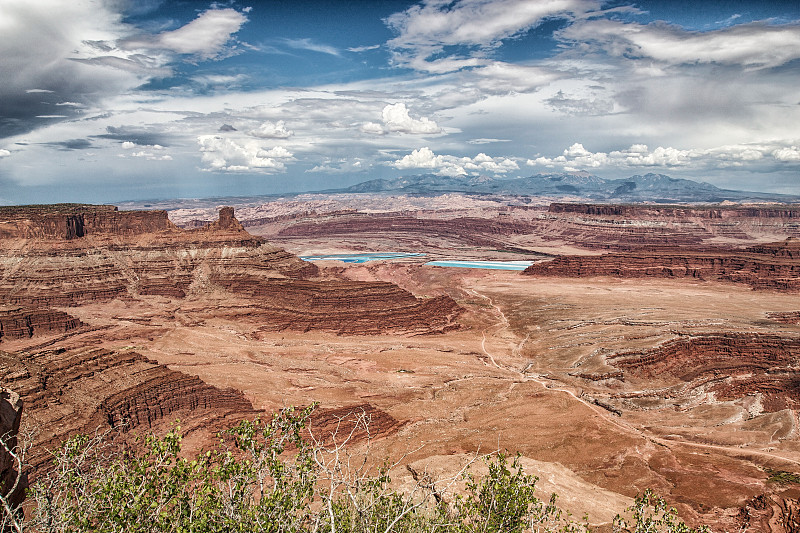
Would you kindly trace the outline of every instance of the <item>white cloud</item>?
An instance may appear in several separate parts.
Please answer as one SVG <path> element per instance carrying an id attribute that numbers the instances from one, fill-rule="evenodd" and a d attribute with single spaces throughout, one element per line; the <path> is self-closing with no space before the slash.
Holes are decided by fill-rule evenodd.
<path id="1" fill-rule="evenodd" d="M 248 19 L 246 15 L 230 8 L 224 9 L 210 9 L 202 13 L 194 20 L 175 30 L 165 32 L 152 36 L 146 36 L 132 39 L 119 43 L 122 48 L 130 50 L 140 49 L 159 50 L 165 50 L 181 54 L 191 55 L 201 60 L 218 59 L 230 56 L 235 51 L 228 46 L 234 35 Z"/>
<path id="2" fill-rule="evenodd" d="M 391 132 L 397 132 L 413 134 L 434 134 L 441 133 L 442 129 L 433 121 L 424 116 L 419 119 L 411 118 L 405 104 L 401 102 L 388 105 L 382 110 L 382 117 L 385 128 Z"/>
<path id="3" fill-rule="evenodd" d="M 608 152 L 591 152 L 580 143 L 575 143 L 563 151 L 561 155 L 551 158 L 542 156 L 526 161 L 529 166 L 561 167 L 567 170 L 586 169 L 633 169 L 645 167 L 652 167 L 664 169 L 676 169 L 680 168 L 697 169 L 743 168 L 748 165 L 752 170 L 757 170 L 758 166 L 774 168 L 800 162 L 800 151 L 796 145 L 787 145 L 787 142 L 771 142 L 771 143 L 728 145 L 706 149 L 682 149 L 661 146 L 651 149 L 645 144 L 635 144 L 626 149 Z"/>
<path id="4" fill-rule="evenodd" d="M 340 56 L 339 50 L 331 46 L 314 42 L 312 39 L 306 38 L 300 39 L 285 39 L 284 41 L 289 47 L 297 49 L 306 50 L 322 53 L 335 56 Z"/>
<path id="5" fill-rule="evenodd" d="M 264 149 L 257 141 L 247 140 L 238 142 L 234 140 L 213 135 L 203 135 L 196 138 L 202 154 L 201 159 L 207 166 L 205 170 L 237 172 L 250 172 L 271 173 L 282 172 L 286 170 L 285 161 L 293 160 L 293 154 L 283 147 L 275 147 L 271 149 Z"/>
<path id="6" fill-rule="evenodd" d="M 772 152 L 773 157 L 778 160 L 784 162 L 800 162 L 800 149 L 796 146 L 791 146 L 777 149 Z"/>
<path id="7" fill-rule="evenodd" d="M 293 132 L 286 129 L 285 123 L 282 119 L 276 122 L 266 121 L 256 128 L 248 132 L 250 135 L 259 138 L 266 138 L 285 139 L 292 136 Z"/>
<path id="8" fill-rule="evenodd" d="M 248 76 L 243 74 L 232 75 L 214 74 L 205 74 L 203 75 L 197 75 L 192 77 L 192 81 L 201 85 L 208 87 L 215 87 L 236 88 L 240 87 L 242 82 L 248 79 Z"/>
<path id="9" fill-rule="evenodd" d="M 587 43 L 600 48 L 612 56 L 631 58 L 647 58 L 673 65 L 683 64 L 714 63 L 755 68 L 776 67 L 800 58 L 800 24 L 774 25 L 763 22 L 739 25 L 715 31 L 694 32 L 663 23 L 653 23 L 646 25 L 603 19 L 593 19 L 570 25 L 557 34 L 560 38 L 577 43 Z"/>
<path id="10" fill-rule="evenodd" d="M 384 20 L 398 35 L 387 43 L 396 52 L 395 61 L 399 64 L 421 70 L 445 72 L 480 64 L 479 58 L 453 58 L 448 62 L 427 60 L 432 56 L 444 50 L 445 46 L 463 45 L 483 49 L 496 47 L 504 40 L 521 34 L 546 19 L 554 16 L 571 17 L 593 11 L 600 7 L 599 3 L 591 0 L 539 0 L 535 2 L 528 0 L 463 0 L 452 2 L 441 0 L 430 0 L 420 5 L 415 5 L 404 11 L 392 15 Z"/>
<path id="11" fill-rule="evenodd" d="M 516 162 L 507 158 L 493 158 L 483 153 L 477 154 L 474 158 L 445 155 L 437 155 L 428 147 L 422 147 L 391 163 L 393 167 L 401 170 L 412 169 L 426 169 L 435 170 L 437 174 L 447 176 L 479 175 L 484 173 L 503 174 L 519 168 Z"/>
<path id="12" fill-rule="evenodd" d="M 139 151 L 131 152 L 127 156 L 154 161 L 170 161 L 173 159 L 171 155 L 162 153 L 158 154 L 153 152 L 163 152 L 166 148 L 158 144 L 150 145 L 142 145 L 129 141 L 125 141 L 120 145 L 123 149 L 128 150 L 139 149 Z M 119 154 L 119 156 L 123 158 L 128 157 L 124 154 Z"/>
<path id="13" fill-rule="evenodd" d="M 356 53 L 378 49 L 382 46 L 380 45 L 368 45 L 370 46 L 353 47 L 347 48 L 347 51 L 351 52 Z"/>
<path id="14" fill-rule="evenodd" d="M 133 157 L 144 158 L 148 160 L 157 161 L 171 161 L 173 158 L 169 154 L 157 155 L 151 152 L 145 151 L 140 151 L 138 152 L 134 152 L 130 154 Z"/>
<path id="15" fill-rule="evenodd" d="M 11 155 L 11 152 L 8 150 L 4 149 L 0 149 L 0 158 L 7 157 Z"/>
<path id="16" fill-rule="evenodd" d="M 373 166 L 363 159 L 360 158 L 350 159 L 341 158 L 335 161 L 328 159 L 321 164 L 317 165 L 310 169 L 304 172 L 308 173 L 345 174 L 347 174 L 366 171 Z"/>
<path id="17" fill-rule="evenodd" d="M 361 125 L 360 130 L 365 133 L 373 134 L 382 135 L 386 133 L 382 125 L 374 122 L 368 122 Z"/>

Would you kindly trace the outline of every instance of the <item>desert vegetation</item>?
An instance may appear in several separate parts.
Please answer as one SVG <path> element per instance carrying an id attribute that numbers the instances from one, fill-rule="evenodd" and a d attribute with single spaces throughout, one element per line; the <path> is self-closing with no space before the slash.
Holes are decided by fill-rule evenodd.
<path id="1" fill-rule="evenodd" d="M 463 533 L 494 532 L 550 532 L 579 533 L 589 531 L 589 525 L 559 510 L 556 493 L 542 499 L 536 491 L 537 477 L 525 473 L 517 458 L 501 451 L 472 459 L 455 478 L 435 480 L 425 473 L 414 473 L 415 485 L 404 491 L 393 485 L 390 473 L 400 463 L 376 465 L 367 445 L 356 452 L 350 444 L 357 426 L 342 434 L 332 433 L 324 438 L 308 432 L 307 423 L 315 405 L 303 409 L 287 408 L 266 419 L 245 420 L 221 435 L 217 446 L 193 455 L 183 452 L 179 425 L 163 437 L 147 436 L 134 446 L 120 445 L 111 432 L 73 436 L 54 454 L 52 467 L 28 488 L 27 516 L 7 497 L 2 497 L 2 530 L 18 532 L 276 532 L 446 532 Z M 648 490 L 614 520 L 614 531 L 687 533 L 706 530 L 689 528 L 663 500 Z M 24 472 L 25 443 L 6 447 L 17 464 L 17 472 Z M 483 460 L 489 473 L 479 479 L 470 473 L 471 462 Z M 369 426 L 367 415 L 357 425 Z"/>

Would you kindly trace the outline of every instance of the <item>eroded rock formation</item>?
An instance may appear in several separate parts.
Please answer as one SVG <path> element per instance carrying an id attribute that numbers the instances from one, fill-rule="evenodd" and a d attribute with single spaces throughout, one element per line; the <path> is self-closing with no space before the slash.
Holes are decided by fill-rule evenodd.
<path id="1" fill-rule="evenodd" d="M 683 337 L 665 343 L 648 351 L 615 354 L 606 358 L 610 363 L 627 374 L 650 380 L 655 379 L 668 381 L 674 379 L 691 384 L 691 389 L 702 388 L 714 394 L 716 398 L 723 401 L 734 400 L 749 396 L 760 395 L 761 410 L 768 412 L 800 408 L 800 372 L 797 367 L 800 360 L 800 338 L 768 334 L 746 333 L 718 333 Z"/>
<path id="2" fill-rule="evenodd" d="M 756 289 L 787 290 L 793 291 L 800 289 L 800 240 L 791 238 L 779 243 L 752 247 L 744 250 L 688 251 L 681 249 L 667 249 L 644 252 L 611 253 L 598 256 L 559 256 L 553 260 L 532 265 L 524 271 L 525 275 L 576 277 L 607 276 L 626 278 L 682 278 L 687 277 L 702 280 L 715 280 L 747 284 Z"/>
<path id="3" fill-rule="evenodd" d="M 80 210 L 83 230 L 64 236 L 62 222 L 71 216 L 67 206 L 55 206 L 49 216 L 46 208 L 10 210 L 12 223 L 27 230 L 6 233 L 7 248 L 0 252 L 0 303 L 28 307 L 73 306 L 116 299 L 134 299 L 144 296 L 160 296 L 172 298 L 198 297 L 216 290 L 228 291 L 248 300 L 250 318 L 260 317 L 269 329 L 327 330 L 350 334 L 371 334 L 383 332 L 434 333 L 453 328 L 460 309 L 450 298 L 420 299 L 390 283 L 355 282 L 338 279 L 314 279 L 319 273 L 316 266 L 247 233 L 234 216 L 233 208 L 222 208 L 218 221 L 190 232 L 171 226 L 163 211 L 135 212 L 135 216 L 101 206 L 95 211 L 83 206 Z M 45 235 L 39 239 L 22 238 L 31 235 Z"/>
<path id="4" fill-rule="evenodd" d="M 169 307 L 173 301 L 181 301 L 180 314 L 188 320 L 217 319 L 246 320 L 256 335 L 261 330 L 322 330 L 345 334 L 431 334 L 454 328 L 461 309 L 450 297 L 419 298 L 391 283 L 350 281 L 329 273 L 323 275 L 316 266 L 247 233 L 229 208 L 222 208 L 218 221 L 187 232 L 172 225 L 163 211 L 126 213 L 109 206 L 64 206 L 6 207 L 0 213 L 0 338 L 23 340 L 36 335 L 50 335 L 42 342 L 14 352 L 0 352 L 0 382 L 14 388 L 26 402 L 27 418 L 40 432 L 30 460 L 36 472 L 46 466 L 50 451 L 71 435 L 109 429 L 133 430 L 159 427 L 180 418 L 184 430 L 210 433 L 242 417 L 256 414 L 251 403 L 240 391 L 212 386 L 196 376 L 173 370 L 114 342 L 156 335 L 162 330 L 150 326 L 150 318 L 134 316 L 121 328 L 105 324 L 98 334 L 62 309 L 109 302 L 116 299 L 147 310 L 150 302 Z M 315 427 L 325 434 L 338 425 L 353 429 L 354 409 L 319 410 L 311 419 Z M 396 430 L 399 422 L 375 407 L 365 404 L 356 407 L 372 419 L 370 435 L 379 435 Z M 161 309 L 160 320 L 176 320 L 174 313 Z M 354 439 L 366 437 L 357 430 Z M 138 324 L 136 333 L 129 324 Z"/>
<path id="5" fill-rule="evenodd" d="M 171 370 L 148 359 L 134 351 L 114 351 L 98 348 L 87 347 L 70 350 L 54 349 L 32 352 L 0 353 L 0 381 L 14 388 L 25 400 L 28 423 L 40 431 L 30 461 L 35 470 L 42 468 L 50 458 L 47 450 L 55 449 L 66 438 L 77 433 L 93 433 L 99 429 L 119 428 L 125 431 L 142 427 L 148 428 L 168 415 L 176 419 L 182 413 L 201 413 L 208 420 L 233 415 L 247 415 L 254 412 L 252 405 L 239 390 L 214 388 L 194 376 Z"/>
<path id="6" fill-rule="evenodd" d="M 82 323 L 77 319 L 64 312 L 51 309 L 28 309 L 23 307 L 5 306 L 0 308 L 0 342 L 4 339 L 29 338 L 36 334 L 49 333 L 63 333 L 79 327 Z"/>
<path id="7" fill-rule="evenodd" d="M 169 221 L 166 211 L 133 211 L 121 212 L 114 206 L 103 205 L 60 204 L 56 205 L 0 207 L 0 239 L 28 239 L 71 240 L 98 234 L 106 234 L 131 236 L 172 230 L 176 227 Z"/>

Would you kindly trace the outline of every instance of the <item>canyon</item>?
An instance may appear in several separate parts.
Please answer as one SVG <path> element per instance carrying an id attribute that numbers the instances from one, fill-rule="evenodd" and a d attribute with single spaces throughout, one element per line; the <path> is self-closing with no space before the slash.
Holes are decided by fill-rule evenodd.
<path id="1" fill-rule="evenodd" d="M 800 299 L 800 209 L 791 205 L 655 206 L 549 202 L 545 205 L 508 205 L 507 201 L 364 197 L 365 211 L 332 196 L 325 204 L 298 202 L 231 209 L 220 204 L 199 210 L 158 204 L 148 211 L 123 211 L 110 206 L 71 205 L 0 208 L 0 383 L 22 399 L 22 433 L 35 428 L 31 478 L 47 468 L 49 452 L 71 434 L 112 431 L 125 441 L 144 432 L 165 432 L 178 422 L 189 450 L 204 449 L 219 431 L 241 420 L 319 401 L 309 429 L 317 437 L 349 433 L 360 415 L 370 424 L 355 435 L 354 446 L 368 447 L 373 458 L 406 464 L 391 474 L 399 487 L 413 484 L 412 470 L 447 477 L 476 457 L 502 448 L 520 454 L 526 472 L 537 475 L 540 498 L 557 491 L 563 508 L 602 527 L 648 487 L 663 495 L 691 524 L 708 523 L 717 531 L 796 531 L 800 486 L 790 480 L 800 471 Z M 425 265 L 431 259 L 532 260 L 526 272 L 448 268 Z M 327 260 L 305 262 L 299 256 L 365 251 L 422 253 L 398 260 L 349 264 Z"/>

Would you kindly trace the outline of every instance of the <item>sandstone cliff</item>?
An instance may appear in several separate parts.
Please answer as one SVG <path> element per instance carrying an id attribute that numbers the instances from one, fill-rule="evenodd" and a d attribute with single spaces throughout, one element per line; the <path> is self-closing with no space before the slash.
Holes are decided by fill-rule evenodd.
<path id="1" fill-rule="evenodd" d="M 414 334 L 439 332 L 456 327 L 455 319 L 462 310 L 450 298 L 419 299 L 393 284 L 356 282 L 339 279 L 317 279 L 319 271 L 316 266 L 247 233 L 236 219 L 232 208 L 223 208 L 217 221 L 202 228 L 186 231 L 172 226 L 161 211 L 125 213 L 105 205 L 97 208 L 81 207 L 78 215 L 72 215 L 68 206 L 51 207 L 49 212 L 47 208 L 8 210 L 7 219 L 27 230 L 6 233 L 7 248 L 0 250 L 0 303 L 30 308 L 77 306 L 116 299 L 132 300 L 148 296 L 161 296 L 175 299 L 198 298 L 215 291 L 226 291 L 248 301 L 249 317 L 263 321 L 266 329 L 326 330 L 349 334 L 372 334 L 389 331 Z M 78 216 L 83 221 L 79 231 L 71 232 L 58 225 L 71 216 Z M 30 235 L 44 235 L 39 238 L 21 238 Z"/>
<path id="2" fill-rule="evenodd" d="M 598 256 L 560 256 L 553 260 L 532 265 L 524 271 L 525 275 L 576 277 L 607 276 L 626 278 L 643 278 L 647 277 L 668 278 L 688 278 L 744 283 L 757 289 L 800 290 L 800 240 L 791 238 L 784 242 L 753 247 L 743 250 L 689 251 L 678 249 L 667 249 L 644 252 L 611 253 Z"/>
<path id="3" fill-rule="evenodd" d="M 30 459 L 34 471 L 45 467 L 49 460 L 49 450 L 55 449 L 66 438 L 77 433 L 91 433 L 108 428 L 117 428 L 127 431 L 141 427 L 148 428 L 165 417 L 174 418 L 203 415 L 205 422 L 231 415 L 247 415 L 254 412 L 251 403 L 238 391 L 209 386 L 197 377 L 171 370 L 148 359 L 133 351 L 114 351 L 89 347 L 66 350 L 62 348 L 31 352 L 0 353 L 0 381 L 12 387 L 25 399 L 28 422 L 40 431 Z"/>
<path id="4" fill-rule="evenodd" d="M 63 312 L 50 309 L 28 309 L 23 307 L 7 306 L 0 308 L 0 339 L 29 338 L 36 334 L 49 333 L 63 333 L 81 326 L 81 321 Z"/>
<path id="5" fill-rule="evenodd" d="M 766 412 L 800 408 L 800 372 L 797 367 L 800 362 L 800 338 L 770 334 L 744 333 L 719 333 L 685 336 L 665 343 L 653 349 L 641 352 L 619 353 L 608 357 L 608 361 L 627 375 L 635 376 L 650 381 L 654 379 L 668 382 L 672 379 L 689 384 L 689 388 L 682 391 L 701 389 L 713 393 L 718 400 L 727 401 L 757 395 L 760 399 L 760 408 Z"/>

